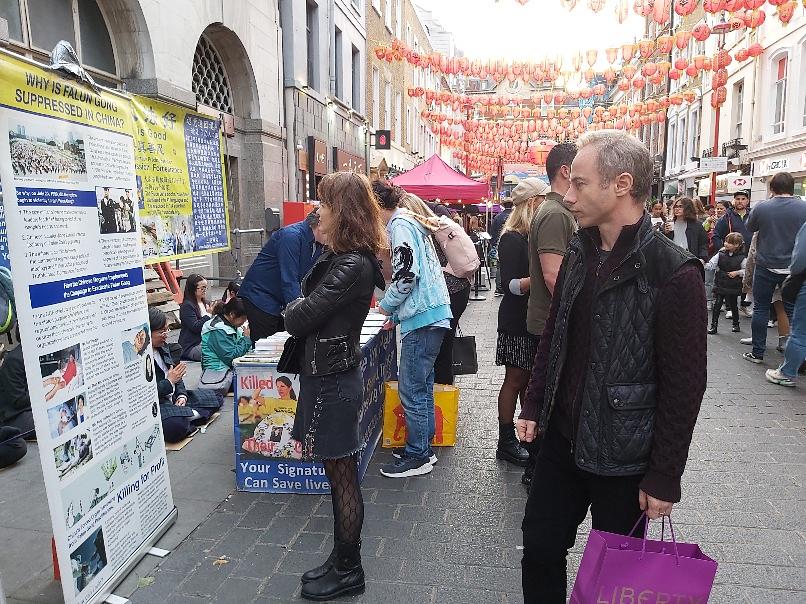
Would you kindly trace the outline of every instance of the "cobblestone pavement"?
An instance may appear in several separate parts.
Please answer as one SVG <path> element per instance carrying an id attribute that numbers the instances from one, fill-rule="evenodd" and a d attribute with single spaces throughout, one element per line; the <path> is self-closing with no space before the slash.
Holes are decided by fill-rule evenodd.
<path id="1" fill-rule="evenodd" d="M 491 297 L 485 302 L 473 302 L 461 322 L 466 333 L 477 335 L 480 374 L 461 378 L 459 437 L 456 448 L 442 448 L 436 469 L 428 476 L 397 480 L 380 477 L 377 468 L 391 458 L 387 451 L 375 455 L 363 485 L 366 507 L 363 546 L 364 565 L 368 579 L 366 593 L 347 601 L 378 603 L 513 603 L 522 601 L 520 586 L 520 523 L 526 495 L 519 470 L 495 459 L 496 429 L 496 397 L 502 371 L 493 365 L 498 300 Z M 709 386 L 699 419 L 684 483 L 683 499 L 673 512 L 679 539 L 698 542 L 720 565 L 711 603 L 806 602 L 806 528 L 804 476 L 806 465 L 806 384 L 791 390 L 766 383 L 762 368 L 743 361 L 739 355 L 746 350 L 724 320 L 721 335 L 709 337 Z M 235 493 L 220 505 L 144 582 L 154 582 L 135 591 L 131 598 L 135 603 L 246 602 L 298 602 L 299 573 L 320 563 L 332 548 L 330 498 L 313 496 Z M 574 572 L 586 538 L 586 522 L 570 558 Z M 772 350 L 766 365 L 777 363 L 781 355 Z M 749 321 L 743 321 L 742 331 L 749 334 Z M 229 563 L 213 565 L 223 555 Z"/>

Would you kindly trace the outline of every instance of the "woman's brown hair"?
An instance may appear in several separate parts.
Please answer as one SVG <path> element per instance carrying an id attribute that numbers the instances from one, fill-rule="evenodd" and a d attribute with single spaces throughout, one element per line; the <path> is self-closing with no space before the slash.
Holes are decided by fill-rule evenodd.
<path id="1" fill-rule="evenodd" d="M 675 201 L 673 205 L 681 204 L 683 211 L 683 219 L 687 221 L 697 221 L 697 210 L 693 200 L 687 197 L 682 197 Z"/>
<path id="2" fill-rule="evenodd" d="M 365 176 L 354 172 L 338 172 L 324 176 L 318 187 L 318 194 L 321 204 L 326 205 L 336 216 L 336 227 L 328 236 L 328 245 L 336 254 L 351 251 L 365 251 L 376 255 L 383 247 L 387 247 L 385 230 L 381 220 L 379 207 L 369 182 Z"/>

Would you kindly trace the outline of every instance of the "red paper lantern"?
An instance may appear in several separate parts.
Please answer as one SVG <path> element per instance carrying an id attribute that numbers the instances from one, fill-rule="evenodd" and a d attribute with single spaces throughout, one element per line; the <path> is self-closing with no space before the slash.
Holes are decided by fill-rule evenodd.
<path id="1" fill-rule="evenodd" d="M 694 57 L 693 63 L 695 67 L 699 70 L 701 70 L 704 68 L 706 57 L 703 55 L 698 55 Z"/>
<path id="2" fill-rule="evenodd" d="M 635 0 L 633 7 L 636 13 L 643 17 L 647 17 L 652 13 L 653 9 L 653 0 Z"/>
<path id="3" fill-rule="evenodd" d="M 662 25 L 668 21 L 670 12 L 671 0 L 654 0 L 653 4 L 652 17 L 657 24 Z"/>
<path id="4" fill-rule="evenodd" d="M 748 28 L 752 28 L 754 29 L 760 27 L 765 21 L 766 17 L 766 13 L 760 9 L 748 11 L 745 14 L 745 24 Z"/>
<path id="5" fill-rule="evenodd" d="M 713 76 L 712 81 L 712 88 L 719 88 L 725 86 L 728 80 L 728 73 L 726 69 L 723 68 L 716 71 Z"/>
<path id="6" fill-rule="evenodd" d="M 619 49 L 617 48 L 607 48 L 605 53 L 608 63 L 612 65 L 618 57 L 618 53 Z"/>
<path id="7" fill-rule="evenodd" d="M 692 90 L 687 90 L 682 93 L 683 98 L 688 104 L 693 103 L 696 98 L 696 93 Z"/>
<path id="8" fill-rule="evenodd" d="M 655 75 L 657 72 L 657 65 L 653 62 L 648 62 L 642 67 L 641 71 L 643 76 L 649 77 Z"/>
<path id="9" fill-rule="evenodd" d="M 756 42 L 748 47 L 747 52 L 750 57 L 755 58 L 763 54 L 764 49 L 760 43 Z"/>
<path id="10" fill-rule="evenodd" d="M 703 8 L 707 13 L 715 14 L 725 10 L 725 0 L 703 0 Z"/>
<path id="11" fill-rule="evenodd" d="M 651 83 L 656 86 L 660 85 L 663 81 L 663 77 L 660 73 L 656 73 L 649 78 L 650 83 Z"/>
<path id="12" fill-rule="evenodd" d="M 618 85 L 618 89 L 623 92 L 625 92 L 629 91 L 630 87 L 630 81 L 624 78 L 619 81 Z"/>
<path id="13" fill-rule="evenodd" d="M 715 69 L 722 69 L 727 67 L 732 62 L 732 58 L 730 54 L 725 50 L 721 50 L 715 55 L 713 59 L 712 64 Z"/>
<path id="14" fill-rule="evenodd" d="M 695 65 L 690 65 L 686 68 L 685 72 L 689 77 L 694 78 L 699 74 L 699 71 Z"/>
<path id="15" fill-rule="evenodd" d="M 683 50 L 687 48 L 692 35 L 690 31 L 680 31 L 675 34 L 675 44 L 679 50 Z"/>
<path id="16" fill-rule="evenodd" d="M 746 8 L 746 4 L 744 0 L 726 0 L 725 5 L 725 10 L 731 13 L 734 13 L 745 8 Z"/>
<path id="17" fill-rule="evenodd" d="M 688 68 L 689 63 L 687 59 L 683 57 L 678 57 L 675 61 L 674 65 L 675 69 L 680 70 L 680 71 L 685 70 L 687 66 Z"/>
<path id="18" fill-rule="evenodd" d="M 785 2 L 779 5 L 777 13 L 778 17 L 782 24 L 787 25 L 791 20 L 794 14 L 797 3 L 795 0 L 790 0 L 787 2 Z"/>
<path id="19" fill-rule="evenodd" d="M 704 21 L 700 21 L 693 29 L 691 33 L 694 38 L 698 41 L 705 41 L 711 34 L 711 29 Z"/>
<path id="20" fill-rule="evenodd" d="M 664 54 L 668 54 L 672 49 L 674 45 L 674 37 L 668 35 L 664 35 L 657 38 L 656 44 L 657 50 Z"/>
<path id="21" fill-rule="evenodd" d="M 735 55 L 735 59 L 740 62 L 742 62 L 748 59 L 749 57 L 748 50 L 746 49 L 740 49 Z"/>
<path id="22" fill-rule="evenodd" d="M 722 105 L 726 101 L 727 95 L 727 89 L 724 87 L 720 87 L 712 92 L 711 101 L 711 105 L 713 108 L 717 108 Z"/>
<path id="23" fill-rule="evenodd" d="M 376 56 L 379 60 L 383 60 L 386 52 L 386 48 L 384 47 L 376 47 L 374 50 Z"/>
<path id="24" fill-rule="evenodd" d="M 677 106 L 682 105 L 682 104 L 684 100 L 682 94 L 678 93 L 673 93 L 675 94 L 670 95 L 669 100 L 671 105 L 675 105 Z"/>
<path id="25" fill-rule="evenodd" d="M 666 118 L 666 111 L 664 110 L 656 113 L 656 122 L 661 123 L 665 122 Z"/>
<path id="26" fill-rule="evenodd" d="M 616 74 L 615 70 L 611 67 L 607 67 L 604 72 L 603 75 L 605 79 L 608 83 L 612 83 L 615 79 L 616 78 Z"/>
<path id="27" fill-rule="evenodd" d="M 605 95 L 607 89 L 605 85 L 601 84 L 598 84 L 593 87 L 593 92 L 596 96 L 600 96 L 600 97 Z"/>
<path id="28" fill-rule="evenodd" d="M 679 80 L 681 76 L 681 71 L 680 71 L 676 69 L 673 69 L 669 71 L 668 76 L 671 80 Z"/>
<path id="29" fill-rule="evenodd" d="M 681 16 L 687 16 L 691 14 L 696 10 L 697 4 L 697 0 L 675 0 L 674 9 L 677 14 Z"/>
<path id="30" fill-rule="evenodd" d="M 746 27 L 746 23 L 743 16 L 734 15 L 729 22 L 729 26 L 731 31 L 737 31 L 742 29 Z"/>
<path id="31" fill-rule="evenodd" d="M 638 42 L 638 47 L 641 58 L 645 59 L 651 56 L 654 50 L 655 44 L 653 40 L 647 39 L 643 39 Z"/>
<path id="32" fill-rule="evenodd" d="M 760 8 L 764 4 L 765 0 L 745 0 L 745 4 L 747 8 L 752 10 Z"/>
<path id="33" fill-rule="evenodd" d="M 621 50 L 622 58 L 625 63 L 630 61 L 633 57 L 636 49 L 635 45 L 631 44 L 625 44 L 621 46 Z"/>
<path id="34" fill-rule="evenodd" d="M 625 65 L 622 69 L 623 75 L 628 79 L 632 79 L 636 75 L 637 71 L 637 67 L 634 65 Z"/>

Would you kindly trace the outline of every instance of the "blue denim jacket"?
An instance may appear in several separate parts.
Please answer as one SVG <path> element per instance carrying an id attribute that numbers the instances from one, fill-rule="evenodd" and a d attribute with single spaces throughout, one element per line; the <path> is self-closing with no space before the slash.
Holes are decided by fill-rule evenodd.
<path id="1" fill-rule="evenodd" d="M 387 226 L 392 252 L 392 280 L 380 305 L 400 325 L 402 334 L 452 318 L 450 307 L 450 299 L 430 232 L 399 208 L 393 215 Z"/>

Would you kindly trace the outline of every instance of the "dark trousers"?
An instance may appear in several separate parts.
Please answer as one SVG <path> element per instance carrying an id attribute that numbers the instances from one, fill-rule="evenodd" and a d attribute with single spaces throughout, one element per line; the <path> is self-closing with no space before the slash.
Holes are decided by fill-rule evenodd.
<path id="1" fill-rule="evenodd" d="M 739 325 L 738 304 L 738 295 L 715 294 L 712 312 L 712 325 L 716 326 L 717 325 L 723 302 L 727 309 L 733 313 L 733 325 Z"/>
<path id="2" fill-rule="evenodd" d="M 27 451 L 27 445 L 24 439 L 20 436 L 21 432 L 18 428 L 10 426 L 0 426 L 0 468 L 5 468 L 15 463 L 25 455 Z"/>
<path id="3" fill-rule="evenodd" d="M 250 336 L 253 344 L 259 340 L 270 336 L 278 332 L 283 331 L 284 327 L 283 317 L 276 315 L 272 315 L 265 312 L 253 304 L 247 298 L 241 298 L 243 299 L 249 324 Z"/>
<path id="4" fill-rule="evenodd" d="M 434 367 L 435 376 L 433 381 L 438 384 L 454 385 L 453 362 L 453 344 L 460 317 L 463 313 L 468 305 L 471 288 L 468 287 L 450 295 L 451 310 L 453 317 L 451 320 L 451 329 L 446 331 Z"/>
<path id="5" fill-rule="evenodd" d="M 524 549 L 522 561 L 522 584 L 525 604 L 565 604 L 567 600 L 567 552 L 575 543 L 578 528 L 591 508 L 593 529 L 627 535 L 642 514 L 638 500 L 638 486 L 642 476 L 612 477 L 599 476 L 581 470 L 575 465 L 569 441 L 549 427 L 541 445 L 522 524 Z"/>

